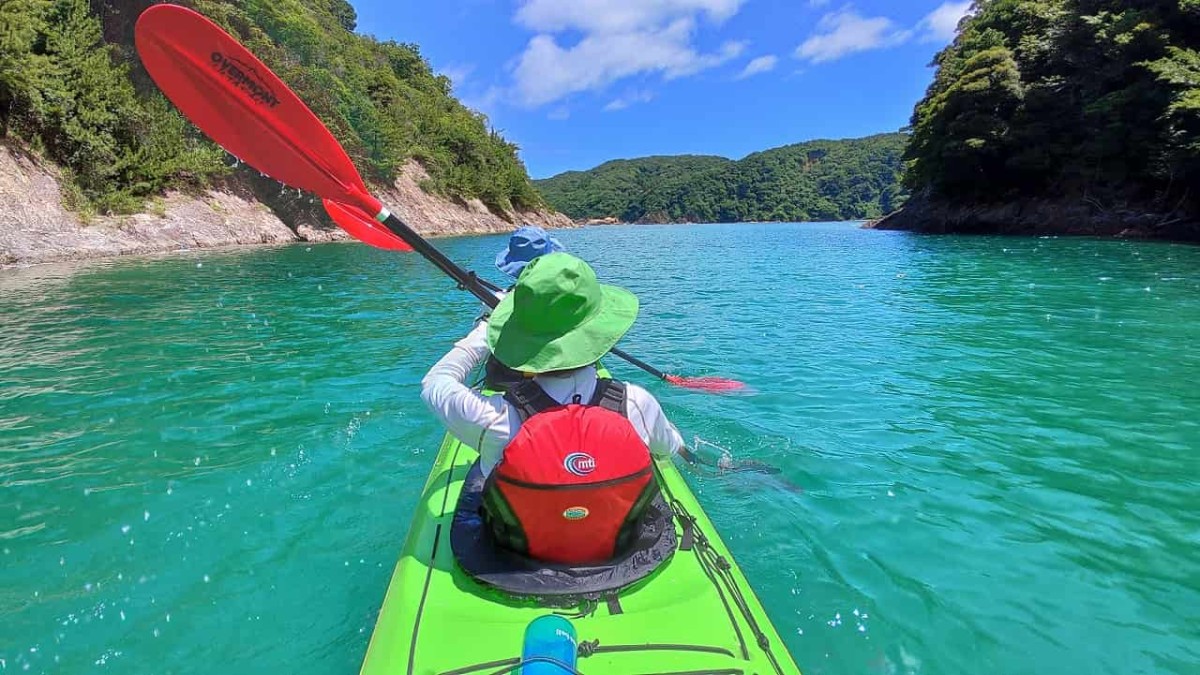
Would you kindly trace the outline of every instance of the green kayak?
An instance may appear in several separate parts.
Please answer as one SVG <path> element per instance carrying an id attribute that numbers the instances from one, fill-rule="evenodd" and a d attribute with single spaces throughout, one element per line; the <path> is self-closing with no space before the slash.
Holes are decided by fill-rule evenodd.
<path id="1" fill-rule="evenodd" d="M 574 671 L 584 675 L 613 674 L 796 674 L 800 673 L 748 583 L 672 461 L 659 458 L 655 468 L 666 503 L 670 504 L 678 546 L 645 578 L 595 602 L 584 602 L 572 609 L 545 606 L 536 599 L 514 597 L 476 580 L 457 563 L 450 535 L 460 494 L 478 453 L 447 434 L 426 485 L 388 589 L 361 670 L 362 675 L 433 674 L 456 675 L 518 672 L 525 630 L 531 622 L 550 613 L 566 617 L 574 627 L 578 642 L 578 658 Z"/>

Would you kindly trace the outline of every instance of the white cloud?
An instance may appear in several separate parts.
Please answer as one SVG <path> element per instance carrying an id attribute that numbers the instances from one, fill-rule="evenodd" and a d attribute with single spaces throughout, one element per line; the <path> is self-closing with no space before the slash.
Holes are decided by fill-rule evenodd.
<path id="1" fill-rule="evenodd" d="M 848 8 L 822 17 L 817 26 L 817 32 L 802 43 L 795 51 L 795 57 L 814 63 L 833 61 L 851 54 L 894 46 L 908 41 L 912 36 L 912 31 L 900 29 L 892 20 L 885 17 L 865 18 Z"/>
<path id="2" fill-rule="evenodd" d="M 456 89 L 461 87 L 467 80 L 470 75 L 474 72 L 475 68 L 474 64 L 457 64 L 453 63 L 445 66 L 439 70 L 440 74 L 444 75 L 450 79 Z"/>
<path id="3" fill-rule="evenodd" d="M 570 115 L 570 110 L 565 106 L 561 106 L 552 110 L 547 114 L 547 118 L 552 121 L 561 121 L 569 119 Z"/>
<path id="4" fill-rule="evenodd" d="M 830 0 L 808 0 L 808 6 L 812 8 L 818 8 L 826 6 L 829 4 Z"/>
<path id="5" fill-rule="evenodd" d="M 517 23 L 539 32 L 528 43 L 514 65 L 514 98 L 524 106 L 535 107 L 555 102 L 577 92 L 602 89 L 619 80 L 633 76 L 659 75 L 665 79 L 684 77 L 722 64 L 740 55 L 746 46 L 743 42 L 730 41 L 714 52 L 704 52 L 693 43 L 701 18 L 718 24 L 735 15 L 745 0 L 524 0 L 517 13 Z M 572 45 L 560 33 L 582 34 Z"/>
<path id="6" fill-rule="evenodd" d="M 953 40 L 956 35 L 959 22 L 967 15 L 971 8 L 972 4 L 971 0 L 956 2 L 950 0 L 945 2 L 924 18 L 917 27 L 923 32 L 922 41 L 931 42 L 947 42 Z"/>
<path id="7" fill-rule="evenodd" d="M 604 106 L 603 110 L 609 112 L 622 110 L 638 103 L 648 103 L 654 99 L 654 92 L 647 90 L 640 90 L 630 92 L 618 98 L 611 101 Z"/>
<path id="8" fill-rule="evenodd" d="M 744 79 L 757 74 L 768 72 L 774 69 L 778 62 L 778 58 L 773 55 L 769 55 L 756 58 L 750 61 L 738 76 L 738 79 Z"/>
<path id="9" fill-rule="evenodd" d="M 482 92 L 475 95 L 469 95 L 460 97 L 461 102 L 469 108 L 482 113 L 490 117 L 494 117 L 497 110 L 497 105 L 502 102 L 505 92 L 501 87 L 492 85 Z"/>
<path id="10" fill-rule="evenodd" d="M 614 33 L 646 30 L 661 26 L 682 17 L 693 17 L 702 13 L 715 23 L 720 23 L 736 14 L 744 0 L 525 0 L 515 16 L 521 25 L 539 32 L 554 32 L 577 30 L 586 33 Z"/>

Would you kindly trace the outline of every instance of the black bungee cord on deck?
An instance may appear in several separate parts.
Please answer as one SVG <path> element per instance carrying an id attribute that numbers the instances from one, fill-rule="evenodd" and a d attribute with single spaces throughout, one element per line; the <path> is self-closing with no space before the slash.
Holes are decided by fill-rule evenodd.
<path id="1" fill-rule="evenodd" d="M 583 673 L 564 663 L 553 658 L 537 656 L 524 659 L 515 664 L 490 673 L 488 675 L 506 675 L 517 671 L 526 665 L 534 663 L 547 663 L 560 669 L 565 673 L 572 675 L 583 675 Z"/>

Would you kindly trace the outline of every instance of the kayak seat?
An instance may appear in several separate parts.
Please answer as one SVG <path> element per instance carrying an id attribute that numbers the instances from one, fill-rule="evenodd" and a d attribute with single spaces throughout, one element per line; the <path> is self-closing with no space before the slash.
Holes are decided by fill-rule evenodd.
<path id="1" fill-rule="evenodd" d="M 468 575 L 483 584 L 518 597 L 551 597 L 574 596 L 594 598 L 626 587 L 648 576 L 669 559 L 677 548 L 677 539 L 671 509 L 660 493 L 648 506 L 636 539 L 626 552 L 608 563 L 584 566 L 555 564 L 534 559 L 498 545 L 492 531 L 483 518 L 483 494 L 485 480 L 477 460 L 466 475 L 455 512 L 450 535 L 451 547 L 457 563 Z"/>

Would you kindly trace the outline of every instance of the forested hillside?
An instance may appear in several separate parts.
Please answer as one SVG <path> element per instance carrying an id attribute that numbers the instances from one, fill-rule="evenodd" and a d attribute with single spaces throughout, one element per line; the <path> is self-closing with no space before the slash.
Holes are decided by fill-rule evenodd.
<path id="1" fill-rule="evenodd" d="M 159 93 L 142 70 L 132 45 L 134 21 L 150 0 L 4 0 L 0 5 L 0 137 L 14 136 L 67 170 L 74 206 L 82 212 L 131 212 L 142 208 L 147 198 L 168 188 L 204 185 L 229 171 L 224 153 L 200 136 Z M 489 128 L 485 117 L 467 109 L 451 96 L 451 81 L 433 73 L 415 45 L 384 42 L 354 34 L 356 13 L 346 0 L 183 0 L 229 30 L 281 75 L 331 128 L 369 180 L 390 182 L 407 159 L 416 158 L 430 171 L 433 191 L 452 197 L 477 197 L 494 210 L 537 207 L 541 202 L 517 156 L 517 148 Z"/>
<path id="2" fill-rule="evenodd" d="M 608 162 L 588 171 L 566 173 L 534 183 L 553 207 L 575 218 L 615 217 L 624 221 L 677 222 L 800 221 L 861 219 L 881 216 L 904 202 L 899 183 L 902 153 L 909 136 L 897 133 L 852 140 L 814 141 L 758 152 L 738 161 L 708 156 L 651 157 Z"/>
<path id="3" fill-rule="evenodd" d="M 913 139 L 907 153 L 906 182 L 922 204 L 966 205 L 999 201 L 1022 202 L 1032 199 L 1072 200 L 1089 206 L 1096 216 L 1134 207 L 1160 214 L 1163 223 L 1194 218 L 1200 213 L 1200 35 L 1200 0 L 978 0 L 955 42 L 936 57 L 937 76 L 912 117 Z"/>

